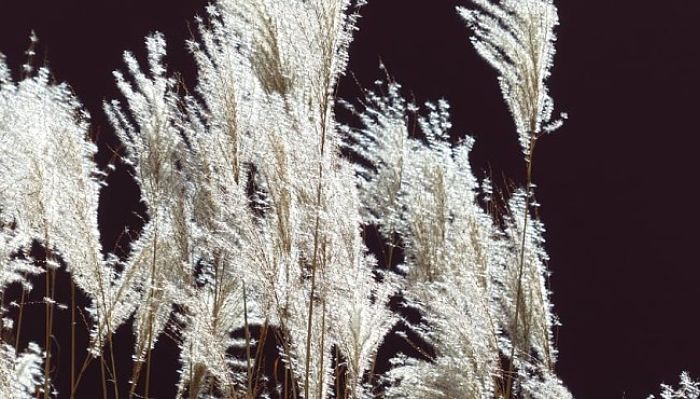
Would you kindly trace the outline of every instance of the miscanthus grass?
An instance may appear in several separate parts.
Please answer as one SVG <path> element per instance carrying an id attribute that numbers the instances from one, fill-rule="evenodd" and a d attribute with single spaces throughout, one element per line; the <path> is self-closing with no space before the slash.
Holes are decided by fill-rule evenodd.
<path id="1" fill-rule="evenodd" d="M 533 172 L 536 141 L 560 127 L 566 115 L 554 117 L 554 104 L 545 85 L 553 64 L 557 10 L 551 0 L 475 0 L 457 10 L 469 27 L 474 48 L 494 68 L 524 156 L 525 186 L 506 193 L 475 177 L 468 160 L 473 138 L 450 144 L 449 104 L 443 100 L 418 105 L 403 98 L 401 85 L 389 80 L 358 98 L 336 99 L 336 84 L 347 68 L 349 46 L 363 4 L 362 0 L 217 0 L 206 9 L 188 46 L 197 66 L 198 85 L 186 91 L 166 65 L 166 38 L 158 32 L 146 38 L 146 64 L 125 51 L 123 69 L 113 73 L 122 97 L 104 102 L 104 110 L 122 146 L 117 164 L 101 170 L 94 159 L 97 149 L 89 137 L 91 118 L 67 85 L 53 82 L 49 70 L 26 64 L 20 80 L 13 80 L 4 59 L 0 59 L 0 289 L 3 315 L 0 348 L 0 398 L 77 397 L 85 372 L 94 361 L 100 365 L 100 397 L 152 397 L 154 350 L 161 340 L 173 340 L 179 349 L 177 398 L 488 398 L 559 399 L 572 397 L 555 372 L 554 326 L 542 222 L 537 220 Z M 101 247 L 97 211 L 106 177 L 116 167 L 129 171 L 140 191 L 144 222 L 123 256 Z M 40 308 L 25 308 L 27 294 L 43 273 L 44 341 L 19 348 L 23 319 Z M 388 371 L 377 374 L 378 351 L 389 335 L 400 335 L 420 356 L 393 353 Z M 697 384 L 683 373 L 679 390 L 664 386 L 662 398 L 698 398 Z M 70 342 L 53 342 L 55 313 L 71 312 Z M 133 333 L 131 361 L 122 365 L 115 354 L 115 334 Z M 70 304 L 61 304 L 55 299 L 59 272 L 70 275 Z M 363 231 L 376 228 L 387 253 L 370 252 Z M 70 359 L 70 373 L 57 374 L 54 359 L 62 346 Z M 344 125 L 335 117 L 338 105 L 350 110 L 356 119 Z M 86 328 L 90 338 L 85 348 L 76 346 L 76 329 Z M 57 392 L 57 378 L 68 378 L 69 391 Z M 10 287 L 19 287 L 20 299 L 4 298 Z"/>

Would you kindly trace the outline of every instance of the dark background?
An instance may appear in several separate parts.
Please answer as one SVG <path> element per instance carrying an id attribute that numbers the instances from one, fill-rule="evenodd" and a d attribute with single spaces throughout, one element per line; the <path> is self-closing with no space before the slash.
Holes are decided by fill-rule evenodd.
<path id="1" fill-rule="evenodd" d="M 700 378 L 700 353 L 697 288 L 700 282 L 696 153 L 700 54 L 700 3 L 691 0 L 655 1 L 557 1 L 561 20 L 554 68 L 549 87 L 558 109 L 571 117 L 561 131 L 540 141 L 535 156 L 535 179 L 547 235 L 554 306 L 564 325 L 556 332 L 560 355 L 557 371 L 577 398 L 643 398 L 658 391 L 659 382 L 674 383 L 682 369 Z M 497 185 L 504 188 L 504 181 L 521 181 L 524 167 L 512 123 L 497 86 L 495 73 L 479 58 L 467 41 L 468 31 L 453 8 L 468 1 L 426 0 L 371 0 L 364 10 L 351 51 L 350 71 L 367 87 L 383 75 L 378 68 L 380 57 L 393 77 L 420 102 L 444 97 L 451 103 L 456 135 L 469 134 L 477 138 L 472 160 L 476 171 L 492 174 Z M 99 162 L 104 168 L 117 144 L 101 110 L 101 102 L 118 96 L 110 71 L 121 67 L 121 52 L 128 48 L 143 57 L 143 36 L 157 29 L 167 35 L 170 69 L 181 71 L 190 86 L 195 83 L 192 62 L 183 47 L 195 14 L 203 15 L 203 1 L 145 0 L 4 1 L 0 9 L 0 49 L 14 70 L 20 71 L 31 28 L 39 35 L 38 57 L 46 61 L 57 80 L 68 82 L 93 116 L 94 132 L 100 146 Z M 111 186 L 103 190 L 100 216 L 104 247 L 113 248 L 124 225 L 138 225 L 136 191 L 121 169 L 109 177 Z M 341 84 L 340 96 L 354 96 L 358 90 L 349 76 Z M 174 348 L 164 344 L 159 353 L 175 361 Z M 85 383 L 95 384 L 96 372 L 91 371 Z"/>

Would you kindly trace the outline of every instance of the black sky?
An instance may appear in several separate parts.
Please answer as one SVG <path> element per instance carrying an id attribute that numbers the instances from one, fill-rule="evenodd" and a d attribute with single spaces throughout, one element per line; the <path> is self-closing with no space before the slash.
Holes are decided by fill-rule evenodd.
<path id="1" fill-rule="evenodd" d="M 561 23 L 550 90 L 559 111 L 568 112 L 570 119 L 559 132 L 540 141 L 535 156 L 535 179 L 551 257 L 553 301 L 563 324 L 557 335 L 560 356 L 558 372 L 577 398 L 643 398 L 656 391 L 660 382 L 674 383 L 682 369 L 700 378 L 699 303 L 700 272 L 697 158 L 700 73 L 700 3 L 691 0 L 649 1 L 558 1 Z M 420 102 L 444 97 L 451 103 L 456 135 L 470 134 L 477 139 L 473 156 L 475 171 L 490 171 L 501 186 L 504 178 L 521 182 L 524 168 L 511 119 L 501 98 L 494 73 L 475 53 L 467 41 L 468 31 L 453 9 L 467 0 L 369 0 L 351 50 L 350 70 L 365 87 L 383 75 L 378 68 L 380 58 L 397 81 Z M 101 100 L 118 97 L 110 71 L 120 68 L 123 49 L 144 55 L 143 36 L 155 30 L 164 32 L 168 41 L 170 67 L 194 82 L 192 64 L 183 46 L 195 14 L 203 15 L 203 1 L 149 0 L 97 0 L 25 1 L 5 1 L 0 10 L 0 51 L 16 71 L 24 61 L 30 29 L 35 29 L 40 40 L 39 55 L 47 62 L 57 80 L 68 82 L 89 110 L 99 131 L 100 161 L 103 167 L 115 142 L 101 112 Z M 134 223 L 134 187 L 107 187 L 100 210 L 105 246 L 110 248 L 123 224 Z M 355 83 L 349 77 L 341 83 L 340 96 L 356 95 Z"/>

